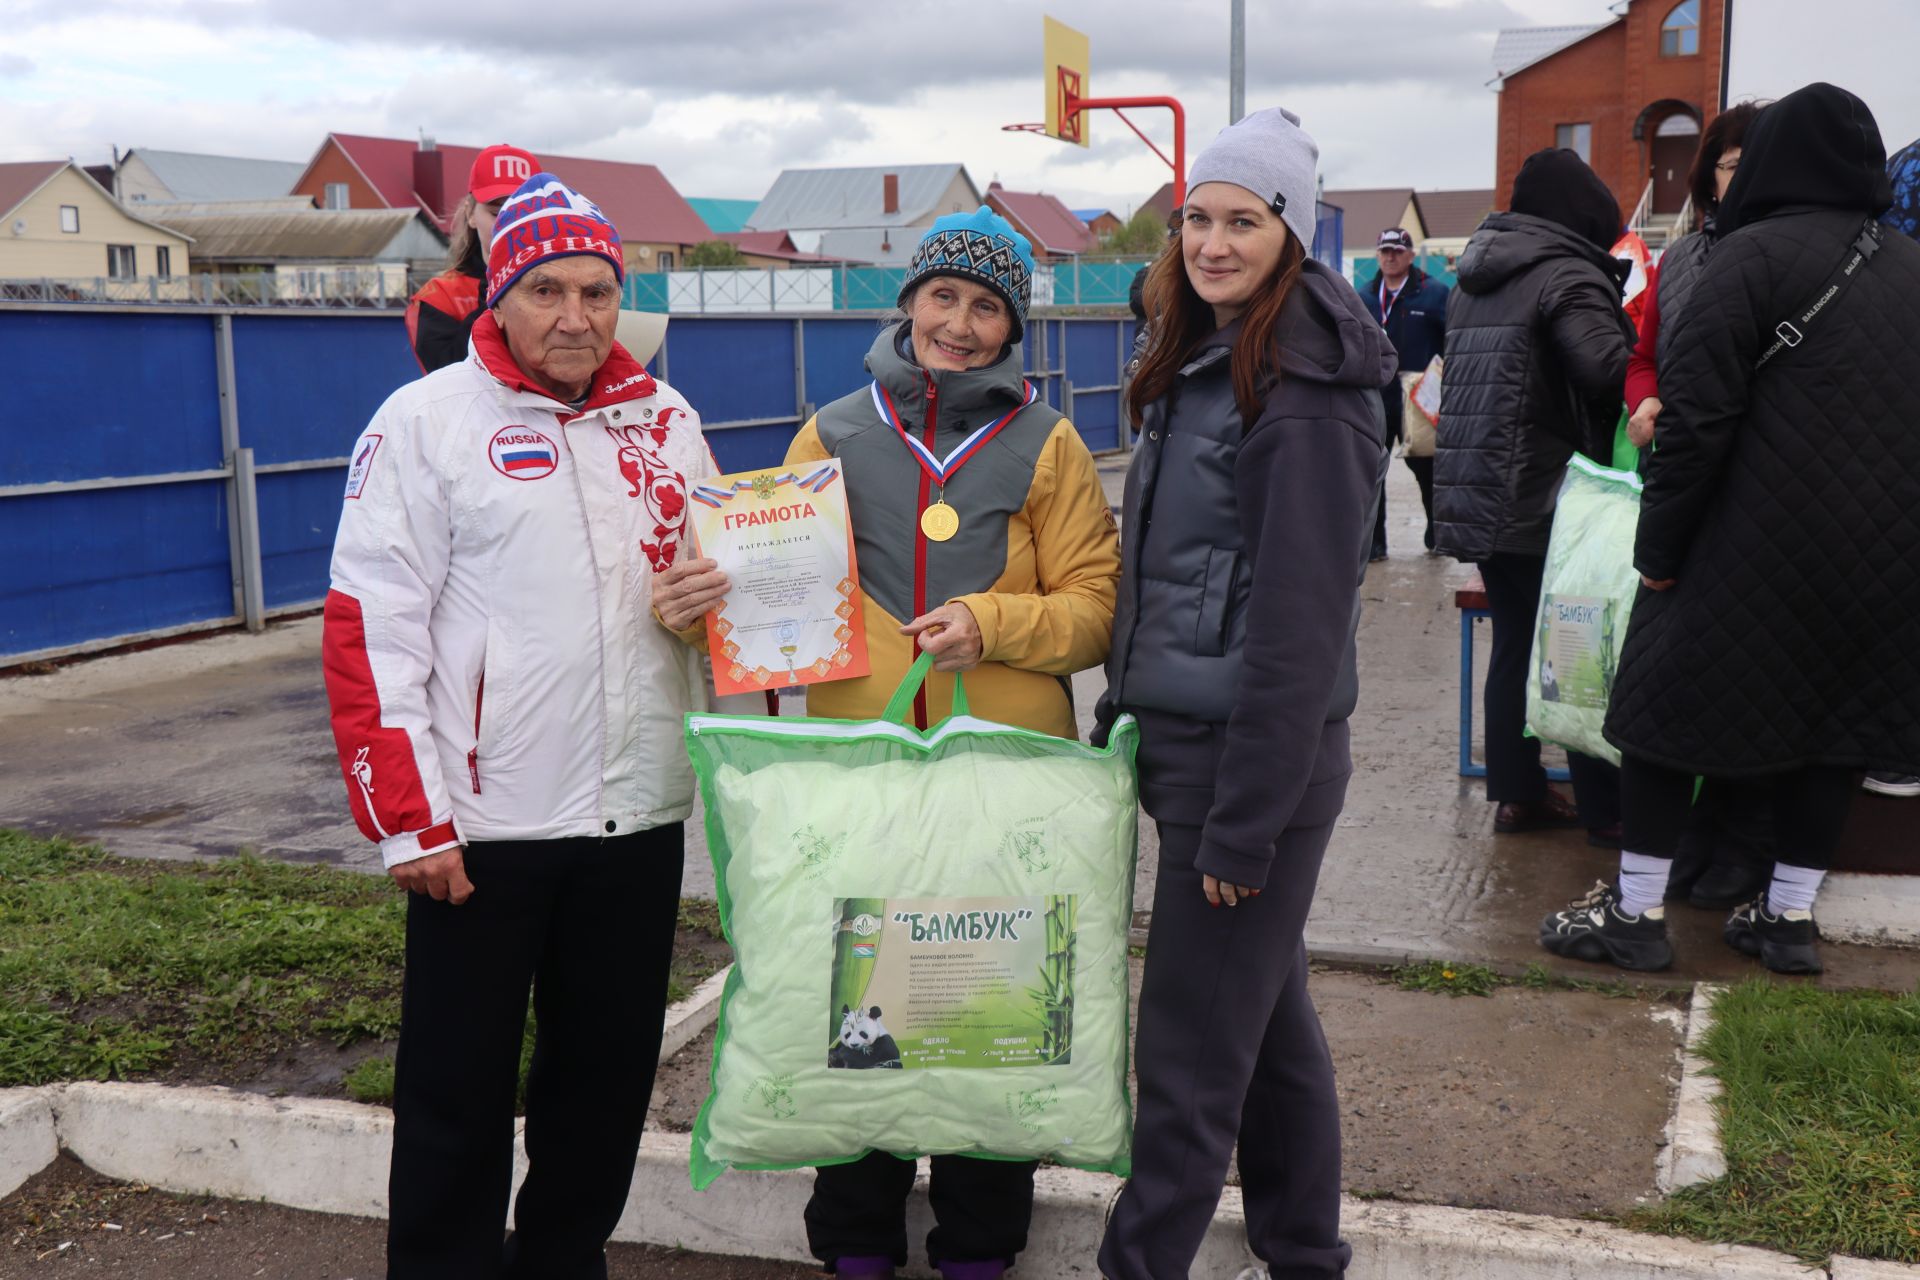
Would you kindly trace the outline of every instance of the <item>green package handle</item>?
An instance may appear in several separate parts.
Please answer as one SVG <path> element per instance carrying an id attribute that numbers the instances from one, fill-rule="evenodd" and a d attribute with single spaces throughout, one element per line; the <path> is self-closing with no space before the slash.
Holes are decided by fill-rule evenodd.
<path id="1" fill-rule="evenodd" d="M 883 720 L 904 726 L 915 699 L 933 666 L 934 658 L 931 653 L 923 652 L 908 671 L 882 713 Z M 955 672 L 952 711 L 957 716 L 971 715 L 961 675 Z"/>

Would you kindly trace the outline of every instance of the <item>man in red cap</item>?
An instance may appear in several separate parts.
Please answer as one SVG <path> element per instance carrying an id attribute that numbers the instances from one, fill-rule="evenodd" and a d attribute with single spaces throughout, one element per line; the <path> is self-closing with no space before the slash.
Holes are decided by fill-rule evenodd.
<path id="1" fill-rule="evenodd" d="M 466 358 L 471 327 L 482 310 L 481 286 L 496 216 L 503 201 L 542 166 L 529 151 L 499 143 L 480 150 L 470 171 L 468 191 L 449 220 L 451 236 L 446 269 L 413 295 L 405 317 L 409 338 L 422 371 L 428 373 Z"/>

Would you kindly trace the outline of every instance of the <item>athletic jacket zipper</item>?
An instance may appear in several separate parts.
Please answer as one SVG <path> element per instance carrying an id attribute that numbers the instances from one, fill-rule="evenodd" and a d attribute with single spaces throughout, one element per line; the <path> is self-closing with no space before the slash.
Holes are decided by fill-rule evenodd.
<path id="1" fill-rule="evenodd" d="M 931 496 L 931 479 L 923 466 L 920 471 L 918 507 L 914 524 L 915 566 L 914 616 L 919 617 L 927 611 L 927 571 L 928 541 L 921 523 Z M 934 451 L 937 432 L 937 385 L 929 372 L 926 376 L 926 410 L 923 439 L 928 451 Z M 914 706 L 916 727 L 923 731 L 930 727 L 926 685 L 924 681 L 916 694 Z"/>
<path id="2" fill-rule="evenodd" d="M 468 762 L 473 793 L 477 795 L 482 794 L 478 765 L 478 741 L 481 730 L 485 674 L 483 666 L 476 691 L 476 707 L 474 721 L 475 744 L 468 754 Z"/>

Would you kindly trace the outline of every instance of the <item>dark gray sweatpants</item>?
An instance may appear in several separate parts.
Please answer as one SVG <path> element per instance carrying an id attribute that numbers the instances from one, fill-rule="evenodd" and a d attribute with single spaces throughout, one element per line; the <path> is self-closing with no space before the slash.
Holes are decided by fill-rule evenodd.
<path id="1" fill-rule="evenodd" d="M 1277 843 L 1274 865 L 1261 896 L 1234 907 L 1210 907 L 1194 864 L 1202 827 L 1160 820 L 1159 865 L 1136 1042 L 1139 1095 L 1131 1178 L 1114 1209 L 1099 1255 L 1100 1272 L 1111 1280 L 1172 1280 L 1186 1277 L 1214 1214 L 1237 1142 L 1249 1244 L 1276 1280 L 1339 1277 L 1351 1253 L 1338 1234 L 1341 1175 L 1339 1115 L 1331 1059 L 1308 991 L 1303 931 L 1322 860 L 1340 810 L 1350 769 L 1345 723 L 1328 725 L 1315 778 L 1297 814 L 1306 825 L 1288 828 Z M 1151 723 L 1142 742 L 1143 787 L 1152 787 Z"/>

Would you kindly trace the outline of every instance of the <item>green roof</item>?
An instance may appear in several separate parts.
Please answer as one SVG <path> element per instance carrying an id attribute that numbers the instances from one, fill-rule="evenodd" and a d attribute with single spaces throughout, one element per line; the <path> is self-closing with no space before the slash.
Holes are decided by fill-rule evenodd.
<path id="1" fill-rule="evenodd" d="M 744 231 L 748 219 L 760 201 L 749 199 L 687 197 L 687 201 L 715 235 Z"/>

